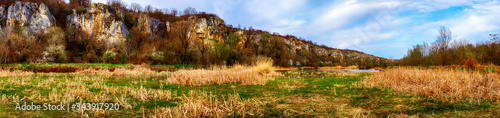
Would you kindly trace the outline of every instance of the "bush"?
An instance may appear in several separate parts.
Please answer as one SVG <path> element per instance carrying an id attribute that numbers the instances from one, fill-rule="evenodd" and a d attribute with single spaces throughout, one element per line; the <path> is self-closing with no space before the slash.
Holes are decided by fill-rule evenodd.
<path id="1" fill-rule="evenodd" d="M 333 65 L 332 61 L 328 61 L 324 63 L 324 66 L 333 66 Z"/>
<path id="2" fill-rule="evenodd" d="M 155 49 L 154 47 L 150 55 L 151 61 L 152 59 L 154 63 L 161 63 L 164 59 L 164 53 L 161 51 L 156 50 L 156 46 Z"/>
<path id="3" fill-rule="evenodd" d="M 466 60 L 464 60 L 464 62 L 466 69 L 475 69 L 477 64 L 477 61 L 475 59 L 471 58 L 470 58 Z"/>
<path id="4" fill-rule="evenodd" d="M 110 50 L 109 50 L 105 52 L 103 56 L 103 61 L 105 62 L 109 62 L 107 63 L 111 62 L 116 59 L 116 55 L 118 55 L 116 53 Z"/>
<path id="5" fill-rule="evenodd" d="M 52 62 L 59 62 L 57 63 L 65 62 L 67 60 L 66 51 L 64 49 L 66 48 L 62 45 L 51 45 L 47 47 L 46 46 L 45 52 L 48 53 L 47 61 Z"/>

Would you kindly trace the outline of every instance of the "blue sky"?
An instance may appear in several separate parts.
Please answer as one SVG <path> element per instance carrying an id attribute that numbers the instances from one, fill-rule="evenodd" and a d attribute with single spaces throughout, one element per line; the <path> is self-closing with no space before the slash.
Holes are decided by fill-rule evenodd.
<path id="1" fill-rule="evenodd" d="M 439 26 L 447 26 L 452 32 L 453 40 L 464 40 L 473 43 L 489 40 L 489 34 L 500 33 L 500 2 L 484 0 L 331 0 L 214 0 L 123 0 L 126 4 L 138 3 L 143 6 L 150 5 L 157 8 L 174 8 L 182 10 L 188 7 L 192 7 L 199 11 L 214 13 L 225 20 L 226 24 L 245 27 L 251 26 L 254 28 L 282 34 L 290 34 L 310 40 L 319 44 L 324 44 L 331 47 L 343 49 L 352 49 L 383 57 L 397 59 L 402 58 L 410 48 L 417 44 L 435 42 Z M 93 0 L 93 2 L 103 2 L 107 0 Z"/>

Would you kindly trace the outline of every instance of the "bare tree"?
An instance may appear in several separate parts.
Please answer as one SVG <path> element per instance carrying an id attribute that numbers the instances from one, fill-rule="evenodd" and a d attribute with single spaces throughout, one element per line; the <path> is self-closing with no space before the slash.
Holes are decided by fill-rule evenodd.
<path id="1" fill-rule="evenodd" d="M 120 0 L 107 0 L 107 4 L 113 6 L 119 7 L 122 8 L 126 8 L 127 6 L 128 5 Z"/>
<path id="2" fill-rule="evenodd" d="M 190 29 L 191 23 L 187 21 L 178 21 L 180 22 L 176 22 L 172 25 L 175 30 L 172 30 L 173 42 L 172 41 L 173 47 L 173 48 L 178 55 L 179 59 L 183 64 L 187 64 L 195 59 L 193 57 L 195 48 L 194 44 L 196 40 L 197 36 L 192 34 L 188 34 L 190 33 Z"/>
<path id="3" fill-rule="evenodd" d="M 70 4 L 74 4 L 86 6 L 90 6 L 91 2 L 92 4 L 91 0 L 70 0 Z"/>
<path id="4" fill-rule="evenodd" d="M 147 5 L 146 7 L 145 5 L 144 12 L 147 13 L 152 13 L 153 11 L 153 7 L 151 5 Z"/>
<path id="5" fill-rule="evenodd" d="M 193 15 L 197 14 L 197 10 L 196 12 L 195 8 L 191 7 L 189 7 L 184 10 L 184 14 L 182 15 Z"/>
<path id="6" fill-rule="evenodd" d="M 131 9 L 135 12 L 140 12 L 142 9 L 141 5 L 137 3 L 131 3 L 130 5 Z"/>
<path id="7" fill-rule="evenodd" d="M 437 47 L 438 54 L 439 54 L 441 59 L 441 63 L 443 66 L 447 64 L 447 58 L 449 54 L 448 55 L 449 44 L 452 38 L 451 37 L 452 34 L 450 30 L 444 26 L 441 26 L 439 30 L 439 36 L 438 34 L 437 39 L 435 43 L 435 44 Z"/>
<path id="8" fill-rule="evenodd" d="M 174 8 L 171 8 L 171 13 L 170 11 L 171 15 L 175 16 L 178 15 L 178 10 Z"/>

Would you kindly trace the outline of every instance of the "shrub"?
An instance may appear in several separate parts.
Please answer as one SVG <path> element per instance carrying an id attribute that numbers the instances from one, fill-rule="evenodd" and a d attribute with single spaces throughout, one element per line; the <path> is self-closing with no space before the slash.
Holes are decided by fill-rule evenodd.
<path id="1" fill-rule="evenodd" d="M 47 47 L 46 46 L 45 52 L 49 53 L 48 54 L 47 61 L 52 62 L 65 62 L 67 59 L 66 53 L 64 49 L 66 48 L 62 45 L 51 45 Z"/>
<path id="2" fill-rule="evenodd" d="M 333 66 L 333 65 L 332 61 L 328 61 L 323 64 L 326 66 Z"/>
<path id="3" fill-rule="evenodd" d="M 465 64 L 466 69 L 475 69 L 477 64 L 477 61 L 475 59 L 471 58 L 470 58 L 466 60 L 465 60 L 464 64 Z"/>
<path id="4" fill-rule="evenodd" d="M 151 54 L 150 53 L 150 57 L 153 61 L 154 62 L 160 62 L 164 60 L 164 53 L 161 51 L 156 50 L 156 46 L 154 49 L 153 47 Z"/>
<path id="5" fill-rule="evenodd" d="M 106 62 L 110 62 L 116 59 L 116 55 L 118 55 L 116 53 L 110 50 L 109 50 L 105 52 L 103 56 L 103 61 Z"/>

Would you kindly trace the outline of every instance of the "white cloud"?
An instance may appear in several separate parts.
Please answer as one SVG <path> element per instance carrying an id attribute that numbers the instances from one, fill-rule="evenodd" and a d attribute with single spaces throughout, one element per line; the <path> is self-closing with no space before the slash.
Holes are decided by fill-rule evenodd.
<path id="1" fill-rule="evenodd" d="M 320 44 L 324 44 L 336 48 L 349 48 L 371 53 L 378 56 L 400 58 L 406 54 L 406 51 L 414 45 L 424 42 L 430 43 L 435 40 L 439 26 L 446 26 L 450 28 L 456 38 L 469 40 L 469 42 L 476 42 L 479 40 L 486 40 L 489 33 L 500 33 L 500 5 L 498 1 L 475 0 L 345 0 L 323 1 L 293 0 L 216 0 L 198 0 L 176 1 L 150 0 L 148 1 L 139 1 L 144 6 L 150 4 L 154 7 L 161 8 L 176 8 L 180 10 L 190 6 L 195 8 L 199 11 L 205 11 L 210 13 L 214 13 L 224 19 L 227 24 L 246 26 L 251 26 L 255 28 L 283 34 L 291 34 L 311 40 Z M 430 20 L 424 15 L 437 11 L 449 8 L 455 6 L 471 6 L 464 10 L 454 11 L 458 15 L 439 19 Z M 137 1 L 129 0 L 122 0 L 129 4 Z M 98 1 L 106 2 L 106 0 L 94 0 L 94 2 Z M 414 13 L 419 15 L 412 15 Z"/>
<path id="2" fill-rule="evenodd" d="M 379 12 L 385 10 L 391 10 L 398 7 L 404 3 L 397 1 L 388 1 L 382 2 L 378 1 L 364 2 L 359 2 L 355 0 L 350 0 L 339 4 L 334 4 L 326 9 L 326 11 L 314 20 L 309 28 L 311 32 L 310 33 L 315 35 L 322 34 L 326 32 L 330 32 L 333 30 L 337 30 L 350 25 L 360 20 L 365 18 L 373 13 Z"/>

